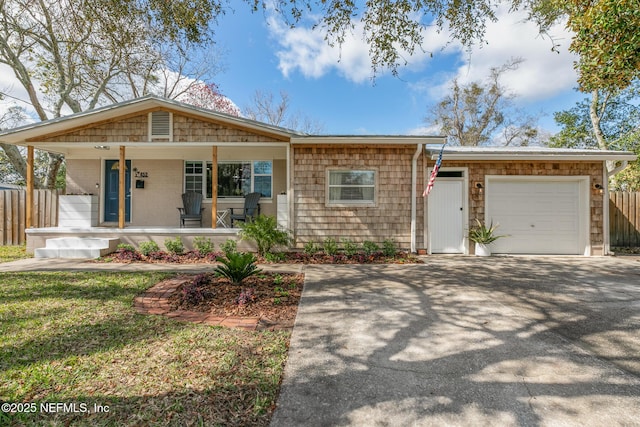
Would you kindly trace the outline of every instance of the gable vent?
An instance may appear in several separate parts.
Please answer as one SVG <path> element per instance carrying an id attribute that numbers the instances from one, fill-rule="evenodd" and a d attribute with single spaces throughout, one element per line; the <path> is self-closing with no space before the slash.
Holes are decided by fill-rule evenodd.
<path id="1" fill-rule="evenodd" d="M 156 111 L 151 113 L 149 119 L 150 125 L 150 140 L 161 140 L 172 141 L 172 113 L 165 111 Z"/>

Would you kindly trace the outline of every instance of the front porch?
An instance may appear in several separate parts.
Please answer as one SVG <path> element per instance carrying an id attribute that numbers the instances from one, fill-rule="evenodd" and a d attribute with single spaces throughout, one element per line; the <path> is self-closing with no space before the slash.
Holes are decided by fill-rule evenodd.
<path id="1" fill-rule="evenodd" d="M 238 234 L 240 230 L 239 228 L 190 228 L 168 227 L 129 227 L 125 228 L 107 227 L 51 227 L 47 228 L 31 228 L 26 230 L 27 240 L 27 252 L 34 253 L 35 249 L 44 248 L 48 239 L 70 238 L 117 239 L 116 243 L 130 244 L 136 247 L 143 241 L 154 241 L 164 250 L 164 243 L 166 239 L 173 239 L 180 236 L 187 250 L 194 249 L 193 240 L 197 237 L 209 238 L 214 243 L 217 250 L 223 242 L 229 239 L 237 240 L 239 250 L 246 251 L 256 251 L 252 242 L 241 240 Z"/>

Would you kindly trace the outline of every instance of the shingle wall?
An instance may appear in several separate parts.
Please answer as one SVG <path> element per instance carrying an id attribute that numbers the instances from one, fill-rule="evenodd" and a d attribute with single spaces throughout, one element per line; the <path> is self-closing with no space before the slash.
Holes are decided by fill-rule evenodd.
<path id="1" fill-rule="evenodd" d="M 359 243 L 368 240 L 380 243 L 387 239 L 394 239 L 400 248 L 410 247 L 411 215 L 411 163 L 416 145 L 402 146 L 360 146 L 338 147 L 295 146 L 293 157 L 294 195 L 294 215 L 297 246 L 303 246 L 307 241 L 322 242 L 327 236 L 336 239 L 347 238 Z M 374 169 L 378 172 L 377 205 L 372 207 L 340 207 L 326 206 L 326 182 L 327 172 L 329 168 L 360 169 Z M 422 203 L 418 200 L 418 237 L 422 234 Z M 422 174 L 419 170 L 418 182 L 422 182 Z"/>
<path id="2" fill-rule="evenodd" d="M 598 190 L 594 190 L 594 184 L 603 184 L 602 170 L 603 166 L 602 162 L 572 162 L 564 161 L 552 162 L 530 161 L 504 161 L 482 162 L 465 162 L 443 161 L 442 167 L 468 167 L 469 173 L 469 222 L 473 223 L 477 219 L 484 221 L 484 210 L 485 204 L 484 195 L 475 189 L 475 183 L 479 182 L 484 185 L 486 175 L 522 175 L 545 176 L 590 176 L 589 190 L 590 198 L 590 238 L 593 255 L 600 255 L 603 251 L 603 197 Z M 430 162 L 431 167 L 434 162 Z"/>
<path id="3" fill-rule="evenodd" d="M 141 142 L 148 141 L 148 113 L 143 113 L 128 117 L 118 120 L 104 122 L 74 130 L 71 132 L 42 139 L 49 142 L 92 142 L 96 143 L 113 142 Z M 264 142 L 279 141 L 271 137 L 258 134 L 250 131 L 213 122 L 205 121 L 185 115 L 173 114 L 173 142 Z"/>

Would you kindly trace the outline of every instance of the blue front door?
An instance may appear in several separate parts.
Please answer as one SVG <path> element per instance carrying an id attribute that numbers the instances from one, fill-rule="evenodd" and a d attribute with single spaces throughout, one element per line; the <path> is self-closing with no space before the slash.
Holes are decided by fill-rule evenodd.
<path id="1" fill-rule="evenodd" d="M 104 222 L 118 222 L 118 207 L 119 185 L 119 160 L 106 160 L 105 165 L 105 185 Z M 130 219 L 131 173 L 131 161 L 126 159 L 125 186 L 126 190 L 125 195 L 125 221 L 129 223 Z"/>

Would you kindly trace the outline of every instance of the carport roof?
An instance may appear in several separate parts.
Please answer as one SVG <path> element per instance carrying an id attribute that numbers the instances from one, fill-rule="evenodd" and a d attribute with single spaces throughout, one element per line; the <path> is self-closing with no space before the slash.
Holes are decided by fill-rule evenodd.
<path id="1" fill-rule="evenodd" d="M 592 149 L 573 149 L 538 147 L 477 147 L 445 146 L 443 154 L 443 159 L 454 160 L 555 160 L 584 161 L 632 161 L 637 160 L 637 155 L 631 152 L 625 151 L 596 150 Z M 437 158 L 442 147 L 441 145 L 427 145 L 425 149 L 427 153 L 433 159 Z"/>

